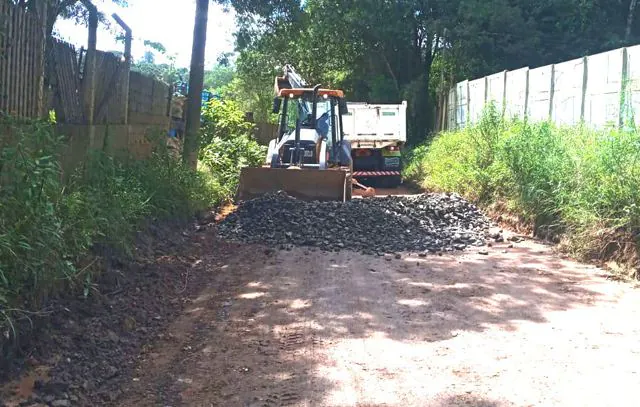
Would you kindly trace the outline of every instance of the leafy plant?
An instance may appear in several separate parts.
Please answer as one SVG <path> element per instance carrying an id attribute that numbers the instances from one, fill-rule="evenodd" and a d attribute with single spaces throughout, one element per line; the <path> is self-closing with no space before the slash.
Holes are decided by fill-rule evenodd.
<path id="1" fill-rule="evenodd" d="M 407 168 L 407 175 L 427 188 L 458 192 L 485 205 L 497 202 L 506 203 L 521 215 L 531 220 L 535 227 L 552 226 L 558 231 L 564 231 L 570 242 L 568 248 L 576 254 L 586 256 L 601 252 L 603 231 L 625 235 L 630 240 L 635 235 L 635 252 L 637 257 L 640 231 L 640 133 L 634 127 L 611 128 L 595 131 L 582 126 L 560 127 L 550 123 L 531 123 L 514 120 L 503 120 L 493 106 L 488 106 L 478 124 L 462 130 L 440 134 L 430 143 L 421 145 L 413 150 Z"/>
<path id="2" fill-rule="evenodd" d="M 245 166 L 256 166 L 263 162 L 266 154 L 266 149 L 255 141 L 252 135 L 253 125 L 245 120 L 244 113 L 236 102 L 228 100 L 222 101 L 213 100 L 207 105 L 202 113 L 205 123 L 201 135 L 200 164 L 201 168 L 212 176 L 223 197 L 230 198 L 236 190 L 240 169 Z"/>
<path id="3" fill-rule="evenodd" d="M 172 156 L 164 146 L 159 146 L 150 159 L 137 161 L 110 157 L 102 152 L 94 152 L 88 155 L 82 164 L 64 181 L 59 158 L 66 141 L 55 135 L 54 128 L 48 121 L 18 122 L 5 118 L 0 125 L 5 130 L 0 141 L 0 331 L 15 338 L 19 331 L 14 319 L 40 309 L 50 296 L 70 291 L 82 290 L 86 295 L 94 283 L 98 253 L 93 250 L 98 246 L 107 246 L 128 253 L 135 232 L 141 224 L 149 219 L 190 217 L 196 212 L 216 204 L 223 196 L 220 187 L 208 173 L 191 171 Z"/>

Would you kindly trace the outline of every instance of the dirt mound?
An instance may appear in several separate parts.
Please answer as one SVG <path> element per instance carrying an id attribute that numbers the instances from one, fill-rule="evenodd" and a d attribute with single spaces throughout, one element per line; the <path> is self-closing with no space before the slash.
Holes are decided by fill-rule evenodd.
<path id="1" fill-rule="evenodd" d="M 357 199 L 347 202 L 313 202 L 301 201 L 280 192 L 240 203 L 235 213 L 228 216 L 219 226 L 219 232 L 224 238 L 251 243 L 261 243 L 271 245 L 289 245 L 318 247 L 324 250 L 350 249 L 369 254 L 380 254 L 405 251 L 434 252 L 463 250 L 470 246 L 483 246 L 489 234 L 491 223 L 477 207 L 456 194 L 425 194 L 413 196 L 397 196 Z"/>

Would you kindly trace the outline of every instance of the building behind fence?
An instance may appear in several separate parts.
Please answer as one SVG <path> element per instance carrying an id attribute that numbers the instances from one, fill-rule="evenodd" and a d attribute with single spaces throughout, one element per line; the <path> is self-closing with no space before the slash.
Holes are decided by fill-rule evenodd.
<path id="1" fill-rule="evenodd" d="M 497 73 L 480 79 L 460 82 L 451 90 L 445 104 L 440 106 L 439 118 L 444 116 L 443 125 L 439 130 L 451 130 L 477 123 L 486 104 L 492 101 L 507 118 L 526 118 L 533 121 L 551 121 L 560 125 L 574 125 L 582 122 L 594 128 L 600 128 L 611 125 L 622 125 L 625 120 L 638 117 L 640 110 L 640 46 L 633 46 L 534 69 L 525 68 Z"/>

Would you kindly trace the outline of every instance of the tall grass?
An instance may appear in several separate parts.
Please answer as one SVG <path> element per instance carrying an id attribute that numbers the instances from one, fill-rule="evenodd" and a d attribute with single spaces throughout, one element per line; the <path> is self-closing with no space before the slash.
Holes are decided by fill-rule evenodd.
<path id="1" fill-rule="evenodd" d="M 219 190 L 226 196 L 233 195 L 237 187 L 241 168 L 245 166 L 258 166 L 263 162 L 266 155 L 266 147 L 258 144 L 252 136 L 253 125 L 245 120 L 245 114 L 237 102 L 228 99 L 223 101 L 213 100 L 206 105 L 203 111 L 203 116 L 205 123 L 201 140 L 201 146 L 199 159 L 200 167 L 209 174 Z"/>
<path id="2" fill-rule="evenodd" d="M 600 254 L 609 243 L 622 237 L 635 247 L 632 253 L 626 252 L 625 257 L 637 257 L 640 240 L 640 133 L 633 127 L 623 129 L 611 128 L 596 131 L 583 126 L 562 127 L 547 123 L 532 123 L 516 120 L 504 120 L 494 106 L 487 106 L 479 123 L 459 131 L 443 133 L 412 151 L 406 174 L 424 187 L 439 190 L 456 191 L 484 205 L 500 202 L 527 219 L 536 227 L 553 226 L 568 239 L 568 248 L 578 255 L 588 257 Z"/>
<path id="3" fill-rule="evenodd" d="M 53 126 L 47 122 L 16 123 L 10 119 L 2 118 L 0 144 L 0 336 L 0 351 L 6 338 L 16 338 L 20 321 L 42 309 L 49 297 L 70 291 L 88 295 L 94 286 L 94 281 L 98 271 L 95 247 L 100 246 L 118 249 L 126 253 L 136 232 L 143 223 L 151 219 L 187 218 L 229 196 L 229 191 L 213 180 L 211 173 L 189 170 L 165 148 L 159 147 L 150 159 L 139 161 L 112 158 L 101 152 L 92 153 L 70 176 L 63 177 L 59 156 L 65 141 L 55 135 Z"/>

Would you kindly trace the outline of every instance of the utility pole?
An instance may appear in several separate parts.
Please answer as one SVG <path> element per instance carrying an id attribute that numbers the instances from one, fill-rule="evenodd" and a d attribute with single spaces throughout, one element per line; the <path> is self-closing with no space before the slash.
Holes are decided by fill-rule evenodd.
<path id="1" fill-rule="evenodd" d="M 183 157 L 183 162 L 191 168 L 195 170 L 197 166 L 199 151 L 199 143 L 200 121 L 202 106 L 201 96 L 204 85 L 204 75 L 205 55 L 207 31 L 208 20 L 209 0 L 197 0 L 191 62 L 186 117 L 186 122 Z"/>

